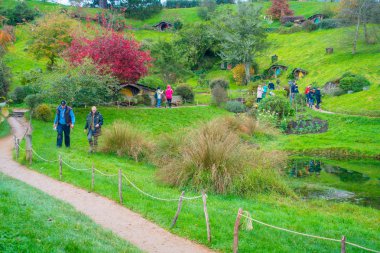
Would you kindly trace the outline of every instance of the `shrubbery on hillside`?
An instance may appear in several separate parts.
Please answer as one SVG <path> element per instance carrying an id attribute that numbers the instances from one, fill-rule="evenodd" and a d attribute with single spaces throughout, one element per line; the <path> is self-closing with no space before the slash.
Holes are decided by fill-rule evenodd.
<path id="1" fill-rule="evenodd" d="M 347 73 L 343 75 L 342 78 L 339 83 L 339 87 L 343 90 L 347 92 L 348 91 L 352 91 L 356 92 L 361 91 L 364 89 L 362 88 L 370 85 L 370 82 L 363 76 L 350 73 Z"/>
<path id="2" fill-rule="evenodd" d="M 4 16 L 7 18 L 6 23 L 10 25 L 16 25 L 21 23 L 28 22 L 34 20 L 38 15 L 39 17 L 39 12 L 35 9 L 32 8 L 28 6 L 26 2 L 22 1 L 20 1 L 13 7 L 15 8 L 7 9 L 0 7 L 0 15 Z"/>

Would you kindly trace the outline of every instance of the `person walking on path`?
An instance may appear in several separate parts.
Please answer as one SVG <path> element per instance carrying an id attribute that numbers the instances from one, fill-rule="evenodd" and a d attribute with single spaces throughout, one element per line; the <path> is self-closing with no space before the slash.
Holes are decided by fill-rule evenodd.
<path id="1" fill-rule="evenodd" d="M 322 102 L 321 99 L 321 93 L 320 88 L 317 88 L 315 91 L 316 107 L 316 109 L 320 109 L 320 103 Z"/>
<path id="2" fill-rule="evenodd" d="M 268 83 L 270 84 L 268 84 L 269 90 L 275 90 L 275 86 L 273 82 L 272 81 Z"/>
<path id="3" fill-rule="evenodd" d="M 263 87 L 262 86 L 263 95 L 262 93 L 262 98 L 265 98 L 268 90 L 268 87 L 265 83 Z"/>
<path id="4" fill-rule="evenodd" d="M 58 148 L 62 147 L 62 143 L 63 135 L 64 133 L 65 145 L 68 149 L 70 146 L 70 128 L 71 130 L 74 126 L 75 122 L 75 117 L 72 108 L 66 105 L 66 101 L 62 99 L 61 104 L 61 105 L 57 107 L 54 122 L 54 129 L 57 130 L 57 142 L 56 144 Z"/>
<path id="5" fill-rule="evenodd" d="M 89 153 L 93 152 L 97 150 L 98 142 L 98 137 L 100 136 L 101 132 L 101 127 L 103 124 L 103 116 L 97 110 L 96 106 L 93 106 L 90 113 L 87 115 L 86 120 L 86 124 L 84 128 L 84 132 L 88 131 L 87 132 L 87 138 L 89 142 L 90 148 Z"/>
<path id="6" fill-rule="evenodd" d="M 257 89 L 257 102 L 258 104 L 261 100 L 263 95 L 263 90 L 261 85 L 259 85 Z"/>
<path id="7" fill-rule="evenodd" d="M 164 92 L 162 91 L 161 90 L 159 86 L 156 91 L 156 98 L 157 102 L 156 107 L 159 108 L 161 107 L 162 97 L 162 96 Z"/>
<path id="8" fill-rule="evenodd" d="M 311 87 L 309 84 L 306 88 L 304 93 L 306 97 L 306 104 L 308 104 L 309 96 L 310 91 Z"/>
<path id="9" fill-rule="evenodd" d="M 312 109 L 314 105 L 315 93 L 315 89 L 311 89 L 313 90 L 310 90 L 309 95 L 309 108 L 310 108 Z"/>
<path id="10" fill-rule="evenodd" d="M 291 102 L 295 100 L 295 98 L 299 92 L 298 86 L 295 81 L 294 83 L 293 81 L 291 88 Z"/>
<path id="11" fill-rule="evenodd" d="M 170 109 L 171 108 L 172 102 L 173 91 L 170 85 L 167 85 L 167 90 L 166 88 L 165 94 L 167 101 L 167 105 Z"/>

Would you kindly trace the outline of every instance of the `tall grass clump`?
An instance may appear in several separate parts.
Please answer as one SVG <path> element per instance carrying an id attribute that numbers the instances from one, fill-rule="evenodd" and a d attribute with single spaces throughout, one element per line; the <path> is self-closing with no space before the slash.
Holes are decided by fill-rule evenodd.
<path id="1" fill-rule="evenodd" d="M 201 126 L 200 128 L 190 131 L 188 135 L 184 137 L 180 143 L 176 142 L 174 149 L 167 153 L 164 159 L 160 160 L 156 160 L 160 168 L 158 174 L 160 180 L 172 186 L 187 187 L 197 190 L 206 190 L 221 194 L 235 193 L 239 195 L 248 196 L 257 193 L 275 191 L 282 194 L 290 194 L 291 191 L 281 179 L 276 169 L 285 161 L 285 157 L 282 153 L 270 155 L 274 152 L 268 152 L 264 155 L 252 145 L 241 140 L 241 134 L 248 135 L 253 135 L 256 127 L 256 122 L 249 118 L 229 117 L 222 117 L 214 120 Z M 168 147 L 172 142 L 165 137 L 157 147 Z M 173 140 L 177 137 L 171 137 Z"/>
<path id="2" fill-rule="evenodd" d="M 129 124 L 121 121 L 115 121 L 110 127 L 105 129 L 102 137 L 101 148 L 102 151 L 108 153 L 115 153 L 120 156 L 127 155 L 138 161 L 147 156 L 153 148 L 153 144 L 147 140 L 144 135 L 140 132 L 136 130 Z"/>

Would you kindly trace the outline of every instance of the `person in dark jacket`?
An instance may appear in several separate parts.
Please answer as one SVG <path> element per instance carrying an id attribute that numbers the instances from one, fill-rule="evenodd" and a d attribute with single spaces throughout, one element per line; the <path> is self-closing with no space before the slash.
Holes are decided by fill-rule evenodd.
<path id="1" fill-rule="evenodd" d="M 103 124 L 103 116 L 98 112 L 96 107 L 94 106 L 93 106 L 90 113 L 87 115 L 86 120 L 86 124 L 84 130 L 85 133 L 87 130 L 87 138 L 89 142 L 90 148 L 89 152 L 92 152 L 96 151 L 98 143 L 98 137 L 100 136 L 101 132 L 101 127 Z"/>
<path id="2" fill-rule="evenodd" d="M 75 117 L 72 108 L 66 105 L 66 101 L 62 99 L 61 104 L 61 105 L 57 107 L 54 122 L 54 128 L 57 132 L 57 147 L 62 147 L 62 138 L 64 133 L 65 145 L 66 147 L 70 147 L 70 128 L 71 130 L 74 126 L 75 122 Z"/>
<path id="3" fill-rule="evenodd" d="M 269 90 L 274 90 L 275 88 L 275 86 L 273 82 L 271 82 L 273 81 L 269 82 L 268 86 Z"/>
<path id="4" fill-rule="evenodd" d="M 316 105 L 316 109 L 320 109 L 320 103 L 322 102 L 321 99 L 321 92 L 320 88 L 317 88 L 315 92 Z"/>

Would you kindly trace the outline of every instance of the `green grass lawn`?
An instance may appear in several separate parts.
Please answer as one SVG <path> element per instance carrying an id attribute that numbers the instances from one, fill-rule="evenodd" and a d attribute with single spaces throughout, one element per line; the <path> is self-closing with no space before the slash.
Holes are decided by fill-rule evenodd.
<path id="1" fill-rule="evenodd" d="M 0 173 L 0 239 L 0 251 L 3 252 L 142 252 L 136 248 L 112 233 L 103 229 L 88 218 L 69 205 L 53 198 L 44 193 L 21 182 L 10 178 Z"/>
<path id="2" fill-rule="evenodd" d="M 379 233 L 380 211 L 371 208 L 356 206 L 352 204 L 327 202 L 323 200 L 306 201 L 271 195 L 258 195 L 253 198 L 243 198 L 235 196 L 226 196 L 209 194 L 208 201 L 208 208 L 211 224 L 212 242 L 208 244 L 201 200 L 185 201 L 176 227 L 170 230 L 174 233 L 206 245 L 211 248 L 225 252 L 231 252 L 233 237 L 233 228 L 237 211 L 239 207 L 251 212 L 254 218 L 279 226 L 303 232 L 340 239 L 342 235 L 347 236 L 348 240 L 371 248 L 380 249 L 380 241 L 375 239 Z M 47 159 L 57 159 L 58 154 L 62 154 L 63 159 L 78 168 L 88 168 L 94 163 L 96 167 L 104 172 L 114 174 L 119 168 L 139 187 L 145 191 L 156 196 L 167 198 L 177 198 L 182 190 L 187 190 L 168 187 L 156 180 L 156 168 L 144 162 L 137 163 L 125 157 L 120 157 L 98 153 L 91 155 L 87 154 L 88 144 L 82 130 L 84 116 L 87 110 L 75 109 L 78 122 L 72 134 L 72 147 L 68 149 L 55 149 L 56 132 L 52 130 L 52 122 L 33 121 L 33 148 Z M 117 119 L 123 119 L 147 134 L 148 139 L 154 140 L 164 133 L 173 134 L 189 127 L 193 128 L 201 122 L 226 113 L 222 110 L 210 107 L 198 107 L 194 108 L 182 108 L 169 110 L 163 109 L 131 109 L 99 108 L 105 118 L 105 128 L 113 121 Z M 240 252 L 330 252 L 339 250 L 340 244 L 326 241 L 321 241 L 302 237 L 275 230 L 254 224 L 254 229 L 250 231 L 241 231 L 239 241 Z M 124 182 L 124 205 L 163 227 L 168 229 L 177 207 L 177 202 L 162 202 L 154 200 L 142 195 L 130 186 Z M 107 178 L 96 173 L 95 180 L 95 192 L 117 201 L 117 178 Z M 63 170 L 63 180 L 67 182 L 86 189 L 90 188 L 91 176 L 90 172 L 73 171 L 64 165 Z M 40 161 L 35 158 L 31 168 L 54 178 L 59 178 L 58 164 L 51 164 Z M 198 192 L 187 191 L 187 196 L 199 195 Z M 363 252 L 358 249 L 354 252 Z"/>
<path id="3" fill-rule="evenodd" d="M 328 120 L 329 128 L 328 132 L 317 134 L 287 135 L 281 135 L 276 139 L 271 141 L 265 140 L 261 141 L 263 146 L 267 149 L 280 149 L 289 151 L 293 153 L 301 153 L 316 154 L 324 156 L 357 156 L 380 157 L 380 151 L 379 147 L 380 139 L 380 118 L 373 118 L 338 115 L 331 115 L 310 111 L 309 113 L 313 116 L 324 120 Z"/>
<path id="4" fill-rule="evenodd" d="M 7 136 L 9 133 L 10 135 L 11 130 L 9 125 L 6 119 L 3 120 L 3 122 L 0 114 L 0 138 Z"/>

